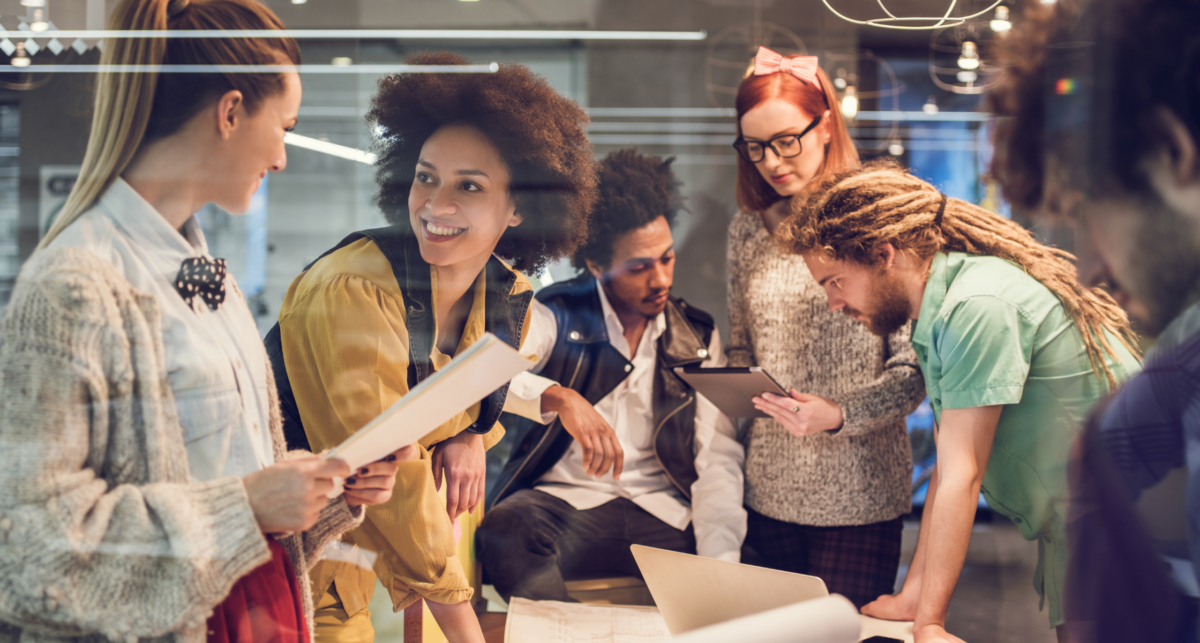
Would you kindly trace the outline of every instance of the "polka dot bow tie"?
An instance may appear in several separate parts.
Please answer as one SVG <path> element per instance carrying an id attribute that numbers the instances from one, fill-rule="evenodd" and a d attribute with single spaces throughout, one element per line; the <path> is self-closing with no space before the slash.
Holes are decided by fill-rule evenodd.
<path id="1" fill-rule="evenodd" d="M 198 297 L 212 310 L 216 311 L 225 300 L 226 291 L 224 282 L 227 272 L 225 259 L 212 259 L 205 257 L 191 257 L 183 261 L 175 281 L 175 287 L 181 296 L 189 305 L 193 305 L 194 299 Z"/>

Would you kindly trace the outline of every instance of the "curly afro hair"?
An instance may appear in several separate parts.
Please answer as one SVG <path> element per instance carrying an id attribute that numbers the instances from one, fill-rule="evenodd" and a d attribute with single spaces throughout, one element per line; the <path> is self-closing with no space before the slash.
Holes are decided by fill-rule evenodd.
<path id="1" fill-rule="evenodd" d="M 664 160 L 660 157 L 642 155 L 635 149 L 624 149 L 611 153 L 597 165 L 600 179 L 599 198 L 590 218 L 586 244 L 580 247 L 573 260 L 575 267 L 586 270 L 588 260 L 602 266 L 608 266 L 611 260 L 615 241 L 621 235 L 644 226 L 663 215 L 672 226 L 678 212 L 684 207 L 680 190 L 681 182 L 677 181 L 670 167 L 675 157 Z"/>
<path id="2" fill-rule="evenodd" d="M 1055 168 L 1073 186 L 1098 196 L 1121 191 L 1145 194 L 1150 188 L 1142 163 L 1162 142 L 1162 135 L 1149 115 L 1156 107 L 1166 107 L 1188 127 L 1194 139 L 1200 137 L 1200 0 L 1106 0 L 1102 2 L 1064 1 L 1048 5 L 1034 5 L 1003 40 L 997 64 L 1005 70 L 988 94 L 988 108 L 998 116 L 994 137 L 996 150 L 991 169 L 1010 201 L 1029 208 L 1037 208 L 1043 197 L 1048 157 L 1059 161 Z"/>
<path id="3" fill-rule="evenodd" d="M 421 147 L 434 132 L 445 125 L 468 124 L 481 130 L 498 151 L 510 173 L 509 191 L 524 222 L 507 230 L 494 251 L 520 271 L 536 274 L 551 260 L 571 255 L 586 238 L 588 217 L 597 196 L 597 178 L 592 148 L 584 130 L 589 118 L 578 105 L 554 91 L 546 81 L 521 64 L 502 64 L 495 73 L 411 73 L 390 75 L 381 80 L 366 120 L 382 137 L 377 164 L 378 204 L 391 224 L 409 223 L 407 201 Z M 463 65 L 471 62 L 455 53 L 416 54 L 405 61 L 413 65 Z"/>

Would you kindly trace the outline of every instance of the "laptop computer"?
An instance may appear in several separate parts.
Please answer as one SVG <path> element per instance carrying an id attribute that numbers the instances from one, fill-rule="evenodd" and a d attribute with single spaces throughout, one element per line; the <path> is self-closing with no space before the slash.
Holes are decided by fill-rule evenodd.
<path id="1" fill-rule="evenodd" d="M 827 587 L 820 578 L 637 545 L 632 545 L 631 550 L 657 607 L 672 635 L 677 636 L 690 631 L 777 608 L 830 596 Z M 912 623 L 887 621 L 862 616 L 862 639 L 879 636 L 912 643 Z"/>

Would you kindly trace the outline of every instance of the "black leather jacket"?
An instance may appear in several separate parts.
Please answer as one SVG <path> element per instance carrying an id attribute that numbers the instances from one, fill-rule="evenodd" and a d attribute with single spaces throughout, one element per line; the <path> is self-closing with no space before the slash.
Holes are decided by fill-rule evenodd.
<path id="1" fill-rule="evenodd" d="M 691 485 L 698 479 L 695 467 L 695 391 L 672 371 L 677 367 L 698 364 L 706 359 L 714 325 L 711 316 L 672 296 L 665 307 L 666 328 L 658 340 L 657 367 L 653 382 L 654 416 L 654 452 L 670 480 L 686 498 L 691 499 Z M 596 404 L 618 386 L 627 376 L 633 366 L 609 342 L 596 280 L 588 273 L 572 280 L 552 285 L 540 291 L 536 297 L 554 313 L 558 328 L 556 342 L 541 375 L 579 392 L 589 403 Z M 506 413 L 500 421 L 514 436 L 514 448 L 496 484 L 488 494 L 487 508 L 521 488 L 529 488 L 561 459 L 574 441 L 557 419 L 548 426 Z"/>

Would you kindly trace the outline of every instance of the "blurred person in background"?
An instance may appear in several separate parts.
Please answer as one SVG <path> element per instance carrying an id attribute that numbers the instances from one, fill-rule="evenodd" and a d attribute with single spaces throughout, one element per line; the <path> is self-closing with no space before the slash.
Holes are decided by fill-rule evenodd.
<path id="1" fill-rule="evenodd" d="M 1146 367 L 1095 414 L 1077 454 L 1068 617 L 1079 641 L 1196 640 L 1196 572 L 1200 570 L 1200 427 L 1200 282 L 1200 3 L 1193 0 L 1118 0 L 1100 3 L 1064 3 L 1033 8 L 1006 38 L 999 61 L 1005 71 L 989 94 L 989 108 L 998 115 L 993 172 L 1011 201 L 1072 226 L 1081 282 L 1108 288 L 1140 330 L 1158 338 L 1147 353 Z M 1186 489 L 1159 497 L 1175 498 L 1182 506 L 1158 506 L 1157 512 L 1187 515 L 1187 544 L 1151 533 L 1132 503 L 1179 467 L 1187 467 Z M 1172 557 L 1172 567 L 1163 564 L 1162 554 Z"/>

